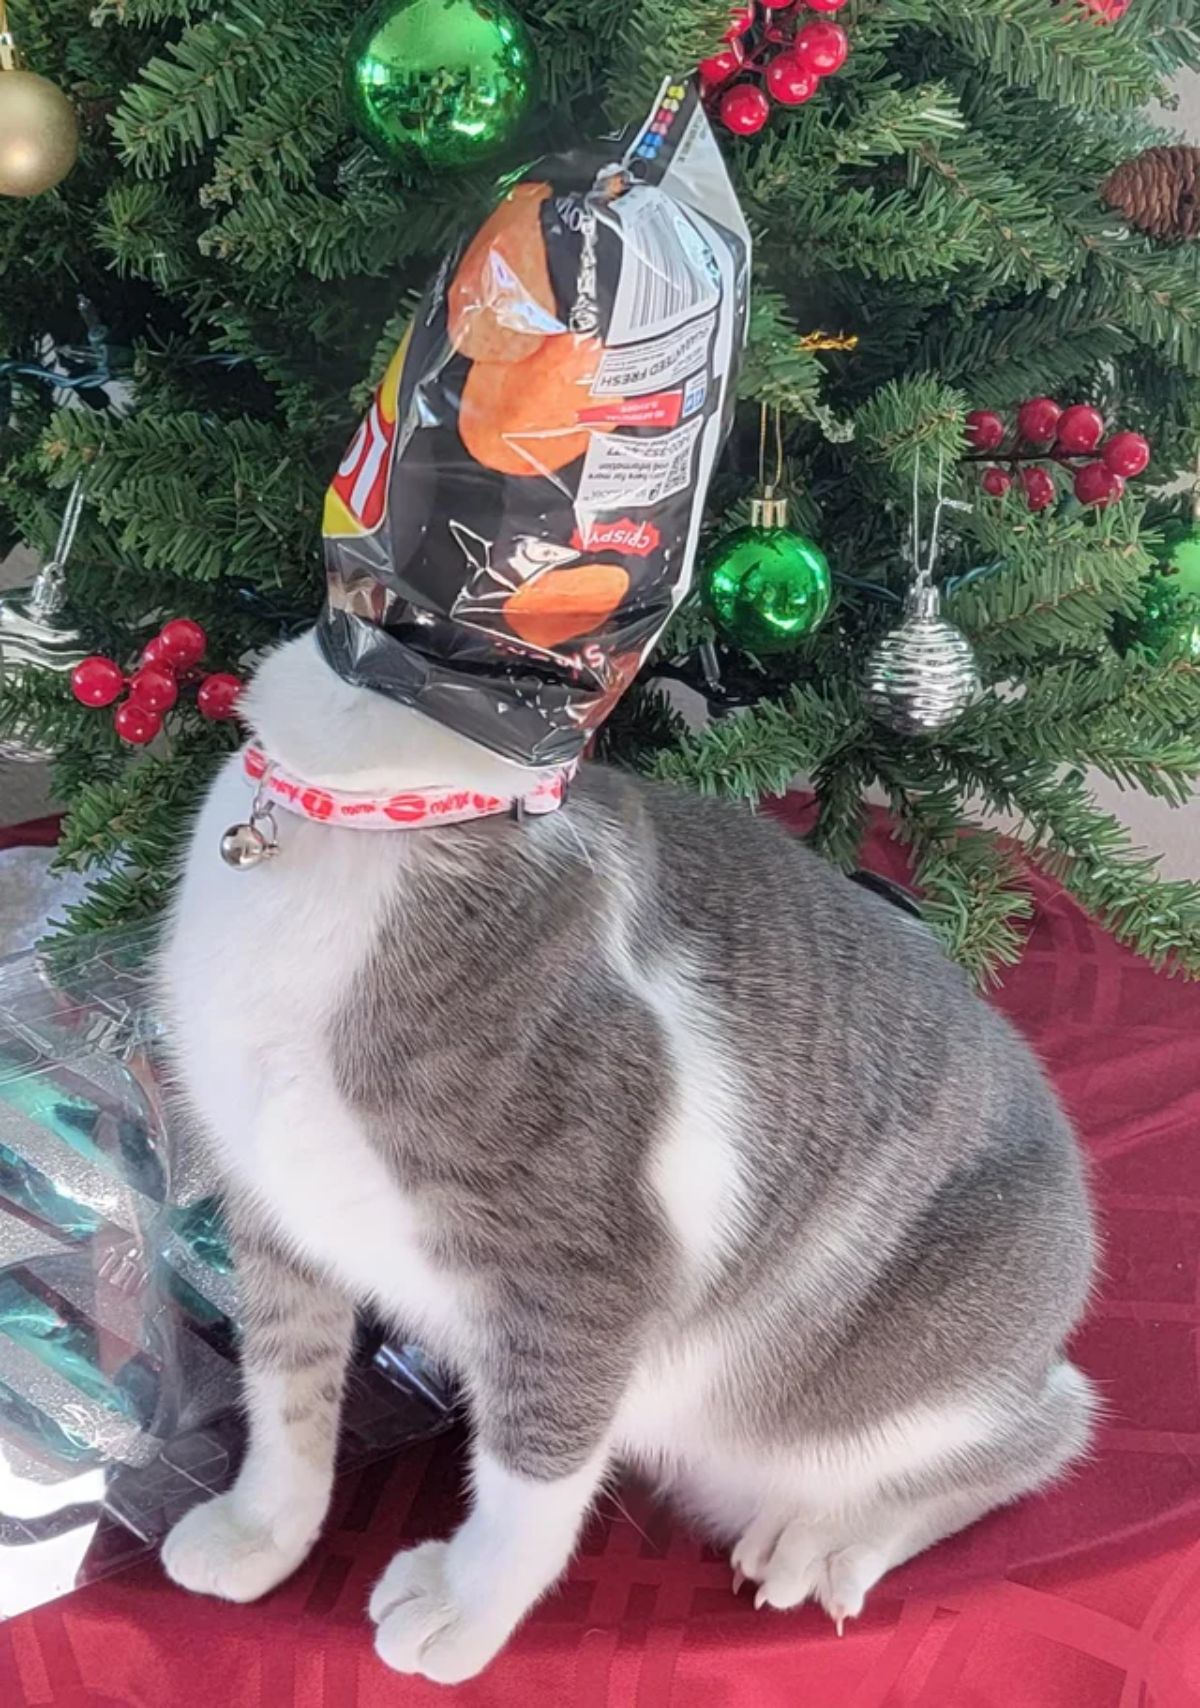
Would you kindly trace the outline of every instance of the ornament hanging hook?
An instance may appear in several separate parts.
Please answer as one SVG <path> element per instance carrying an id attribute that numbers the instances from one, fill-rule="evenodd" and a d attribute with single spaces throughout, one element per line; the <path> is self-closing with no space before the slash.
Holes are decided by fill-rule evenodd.
<path id="1" fill-rule="evenodd" d="M 16 44 L 9 22 L 5 0 L 0 0 L 0 72 L 20 70 L 20 61 Z"/>
<path id="2" fill-rule="evenodd" d="M 934 511 L 931 524 L 923 575 L 919 574 L 926 585 L 932 582 L 940 543 L 940 533 L 943 511 L 947 502 L 944 493 L 944 476 L 945 464 L 944 451 L 939 450 L 936 479 Z"/>
<path id="3" fill-rule="evenodd" d="M 912 565 L 914 580 L 920 582 L 922 574 L 920 539 L 920 483 L 921 453 L 919 445 L 915 452 L 913 468 L 911 510 L 908 547 Z"/>
<path id="4" fill-rule="evenodd" d="M 769 415 L 769 407 L 765 402 L 760 405 L 760 426 L 758 456 L 758 490 L 751 502 L 751 527 L 773 529 L 787 526 L 788 500 L 779 494 L 784 472 L 784 455 L 781 407 L 774 405 L 774 431 L 775 449 L 774 472 L 770 482 L 766 478 L 767 444 Z"/>
<path id="5" fill-rule="evenodd" d="M 78 475 L 70 489 L 53 554 L 37 573 L 30 591 L 29 606 L 32 615 L 41 619 L 57 616 L 62 610 L 66 597 L 65 567 L 73 547 L 78 528 L 85 495 L 85 479 Z"/>
<path id="6" fill-rule="evenodd" d="M 758 484 L 763 496 L 768 500 L 776 496 L 778 489 L 782 484 L 784 469 L 784 454 L 782 428 L 782 411 L 778 403 L 774 407 L 774 472 L 771 481 L 766 480 L 766 461 L 769 407 L 765 402 L 760 405 L 760 427 L 758 457 Z"/>
<path id="7" fill-rule="evenodd" d="M 970 512 L 974 506 L 965 501 L 947 496 L 945 489 L 945 450 L 939 450 L 936 479 L 934 507 L 923 564 L 921 558 L 921 538 L 919 524 L 919 490 L 920 452 L 918 448 L 914 462 L 913 491 L 913 523 L 912 554 L 915 582 L 919 588 L 932 586 L 940 549 L 943 516 L 947 510 Z"/>

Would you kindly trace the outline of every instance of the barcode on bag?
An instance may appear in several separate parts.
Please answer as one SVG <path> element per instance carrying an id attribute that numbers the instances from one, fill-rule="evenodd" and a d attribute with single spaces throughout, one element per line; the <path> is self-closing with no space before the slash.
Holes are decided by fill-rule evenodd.
<path id="1" fill-rule="evenodd" d="M 593 435 L 576 497 L 576 512 L 592 513 L 609 509 L 629 509 L 656 505 L 690 485 L 693 448 L 704 421 L 698 416 L 674 431 L 648 438 Z"/>
<path id="2" fill-rule="evenodd" d="M 661 192 L 651 189 L 632 189 L 613 206 L 625 238 L 621 274 L 609 330 L 610 346 L 665 331 L 712 307 L 719 300 L 719 271 L 708 244 L 682 210 Z"/>

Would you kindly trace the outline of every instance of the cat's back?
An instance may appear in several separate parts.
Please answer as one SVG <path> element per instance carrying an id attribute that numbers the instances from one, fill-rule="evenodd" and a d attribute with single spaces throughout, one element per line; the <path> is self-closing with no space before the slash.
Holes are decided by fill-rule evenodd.
<path id="1" fill-rule="evenodd" d="M 827 1031 L 835 1017 L 842 1040 L 879 1048 L 909 1033 L 981 1026 L 995 1036 L 1007 1029 L 974 993 L 964 972 L 949 960 L 931 930 L 912 914 L 849 879 L 771 817 L 744 806 L 597 769 L 584 775 L 587 800 L 628 828 L 637 901 L 637 929 L 649 955 L 683 952 L 703 967 L 707 987 L 733 1017 L 749 1010 L 774 1013 L 788 1026 L 793 1048 Z"/>
<path id="2" fill-rule="evenodd" d="M 905 1155 L 930 1180 L 990 1149 L 1033 1143 L 1075 1171 L 1073 1136 L 1035 1056 L 1006 1019 L 979 996 L 924 922 L 851 880 L 769 818 L 748 809 L 601 772 L 587 780 L 588 795 L 629 828 L 635 863 L 645 879 L 638 887 L 637 936 L 647 959 L 681 957 L 716 1011 L 754 1116 L 748 1130 L 771 1136 L 762 1162 L 781 1171 L 772 1188 L 782 1191 L 801 1163 L 822 1174 L 849 1161 L 885 1178 L 889 1152 L 901 1168 Z"/>

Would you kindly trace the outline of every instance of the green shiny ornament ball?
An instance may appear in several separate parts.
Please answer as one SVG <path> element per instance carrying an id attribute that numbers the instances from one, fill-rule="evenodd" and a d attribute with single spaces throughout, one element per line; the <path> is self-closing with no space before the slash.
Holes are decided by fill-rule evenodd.
<path id="1" fill-rule="evenodd" d="M 718 544 L 704 571 L 704 592 L 715 621 L 725 638 L 750 652 L 766 655 L 791 651 L 802 644 L 819 625 L 829 609 L 833 588 L 827 559 L 815 543 L 789 529 L 748 526 L 735 531 Z"/>
<path id="2" fill-rule="evenodd" d="M 360 21 L 350 40 L 347 77 L 349 106 L 356 127 L 370 144 L 400 165 L 419 160 L 434 168 L 466 168 L 497 154 L 513 137 L 530 107 L 536 89 L 536 68 L 530 39 L 520 18 L 501 0 L 382 0 Z"/>
<path id="3" fill-rule="evenodd" d="M 1190 520 L 1177 520 L 1164 527 L 1163 545 L 1155 550 L 1154 554 L 1162 568 L 1163 575 L 1169 577 L 1180 593 L 1200 598 L 1200 523 Z"/>
<path id="4" fill-rule="evenodd" d="M 1173 577 L 1157 573 L 1147 578 L 1141 609 L 1132 617 L 1119 616 L 1114 623 L 1113 640 L 1120 653 L 1138 651 L 1156 660 L 1187 659 L 1200 664 L 1200 593 L 1192 594 L 1177 585 Z"/>
<path id="5" fill-rule="evenodd" d="M 1163 544 L 1153 550 L 1160 567 L 1144 579 L 1141 609 L 1132 616 L 1118 615 L 1113 624 L 1113 643 L 1122 654 L 1137 650 L 1156 660 L 1185 659 L 1200 663 L 1200 525 L 1191 520 L 1179 520 L 1165 526 Z"/>

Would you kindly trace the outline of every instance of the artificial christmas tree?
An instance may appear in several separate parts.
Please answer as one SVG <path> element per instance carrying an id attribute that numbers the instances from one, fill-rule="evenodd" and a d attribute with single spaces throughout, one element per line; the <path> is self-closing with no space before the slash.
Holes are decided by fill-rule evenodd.
<path id="1" fill-rule="evenodd" d="M 729 0 L 556 0 L 519 6 L 541 92 L 506 154 L 451 170 L 417 154 L 392 164 L 357 137 L 345 88 L 361 4 L 174 0 L 14 0 L 9 13 L 27 65 L 69 95 L 83 126 L 79 163 L 56 190 L 0 203 L 0 550 L 17 539 L 52 548 L 66 491 L 84 473 L 88 495 L 68 573 L 67 620 L 128 675 L 164 621 L 185 612 L 207 632 L 206 670 L 239 677 L 260 647 L 312 619 L 320 602 L 320 496 L 437 254 L 499 198 L 512 172 L 550 144 L 642 116 L 663 76 L 722 55 L 732 75 L 709 93 L 715 111 L 755 109 L 724 147 L 758 245 L 740 430 L 717 480 L 700 565 L 749 517 L 761 406 L 782 410 L 789 527 L 818 546 L 832 570 L 834 606 L 793 649 L 759 654 L 715 627 L 700 600 L 687 604 L 602 737 L 604 753 L 693 786 L 756 798 L 809 773 L 819 796 L 814 841 L 842 865 L 855 864 L 869 788 L 882 790 L 909 845 L 931 923 L 976 974 L 1016 957 L 1029 902 L 1019 866 L 985 821 L 995 811 L 1019 822 L 1022 843 L 1122 938 L 1149 956 L 1200 973 L 1200 886 L 1160 882 L 1117 822 L 1093 806 L 1082 779 L 1087 767 L 1180 801 L 1200 771 L 1200 674 L 1192 657 L 1113 648 L 1114 623 L 1139 613 L 1166 505 L 1153 492 L 1195 459 L 1200 432 L 1200 249 L 1137 230 L 1102 192 L 1122 164 L 1165 139 L 1137 116 L 1175 68 L 1200 63 L 1200 32 L 1182 0 L 1139 0 L 1127 9 L 1068 0 L 855 0 L 786 21 L 810 29 L 834 10 L 853 51 L 807 100 L 768 99 L 728 46 Z M 179 832 L 211 770 L 239 735 L 182 692 L 147 749 L 123 744 L 109 715 L 77 703 L 64 674 L 23 670 L 0 683 L 0 728 L 53 747 L 67 816 L 62 857 L 98 876 L 73 930 L 153 912 L 169 892 Z M 925 503 L 942 467 L 948 495 L 972 504 L 945 528 L 937 572 L 941 614 L 973 651 L 984 690 L 949 726 L 913 733 L 869 714 L 868 659 L 900 622 L 910 575 L 911 484 L 916 465 Z M 1118 469 L 1085 507 L 1053 473 L 1055 430 L 1090 458 L 1091 411 L 1152 447 L 1152 463 L 1117 496 Z M 971 460 L 1002 442 L 987 433 L 1048 401 L 1061 409 L 1018 482 Z M 689 735 L 661 693 L 668 678 L 696 687 L 717 716 Z M 746 7 L 735 40 L 774 27 L 768 8 Z"/>

